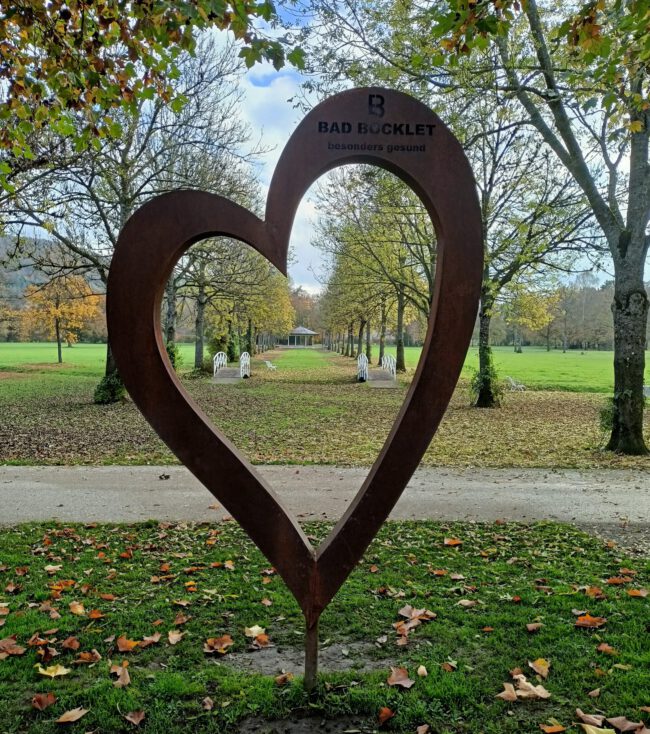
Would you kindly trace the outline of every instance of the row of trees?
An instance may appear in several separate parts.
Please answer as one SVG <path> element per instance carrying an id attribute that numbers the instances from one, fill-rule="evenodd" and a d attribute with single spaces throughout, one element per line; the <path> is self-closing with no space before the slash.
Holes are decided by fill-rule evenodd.
<path id="1" fill-rule="evenodd" d="M 541 268 L 567 269 L 574 251 L 598 260 L 605 251 L 614 263 L 613 309 L 615 382 L 613 427 L 608 448 L 626 453 L 647 454 L 643 433 L 643 379 L 648 300 L 643 278 L 650 237 L 647 230 L 650 217 L 650 114 L 646 4 L 613 0 L 561 8 L 552 2 L 497 0 L 475 3 L 456 0 L 430 4 L 376 0 L 371 2 L 312 0 L 307 10 L 316 20 L 303 27 L 309 62 L 322 81 L 308 85 L 322 94 L 352 83 L 381 83 L 409 91 L 436 108 L 464 143 L 474 169 L 481 201 L 487 254 L 481 301 L 481 380 L 478 404 L 493 405 L 489 326 L 501 289 L 525 285 L 526 280 L 538 279 Z"/>

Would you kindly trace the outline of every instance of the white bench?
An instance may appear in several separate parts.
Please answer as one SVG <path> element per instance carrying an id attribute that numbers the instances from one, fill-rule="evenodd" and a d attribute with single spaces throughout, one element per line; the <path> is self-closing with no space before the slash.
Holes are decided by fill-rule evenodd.
<path id="1" fill-rule="evenodd" d="M 396 359 L 391 355 L 386 355 L 382 358 L 381 365 L 382 369 L 386 370 L 395 380 L 396 376 Z"/>
<path id="2" fill-rule="evenodd" d="M 248 352 L 243 352 L 240 356 L 240 361 L 239 359 L 240 367 L 240 378 L 249 378 L 251 373 L 250 370 L 250 356 Z"/>
<path id="3" fill-rule="evenodd" d="M 510 376 L 505 376 L 505 380 L 508 385 L 509 389 L 513 391 L 525 391 L 526 389 L 525 385 L 516 381 L 515 379 Z"/>
<path id="4" fill-rule="evenodd" d="M 267 360 L 265 360 L 265 364 L 268 370 L 275 371 L 277 370 L 277 367 L 271 361 Z"/>
<path id="5" fill-rule="evenodd" d="M 357 359 L 358 373 L 357 378 L 359 382 L 366 382 L 368 379 L 368 360 L 365 354 L 361 353 Z"/>
<path id="6" fill-rule="evenodd" d="M 223 352 L 218 352 L 213 359 L 213 376 L 216 376 L 219 369 L 227 366 L 227 355 Z"/>

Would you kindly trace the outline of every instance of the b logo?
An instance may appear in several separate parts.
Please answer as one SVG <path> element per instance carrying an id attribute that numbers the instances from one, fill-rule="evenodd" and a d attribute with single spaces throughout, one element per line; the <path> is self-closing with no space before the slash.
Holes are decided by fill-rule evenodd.
<path id="1" fill-rule="evenodd" d="M 379 117 L 383 117 L 385 112 L 384 107 L 384 103 L 385 101 L 383 96 L 378 94 L 369 94 L 369 107 L 368 111 L 370 115 L 374 115 Z"/>

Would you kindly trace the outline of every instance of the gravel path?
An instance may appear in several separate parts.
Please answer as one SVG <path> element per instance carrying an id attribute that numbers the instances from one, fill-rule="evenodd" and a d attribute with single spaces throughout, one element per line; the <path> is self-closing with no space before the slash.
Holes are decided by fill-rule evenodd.
<path id="1" fill-rule="evenodd" d="M 511 470 L 423 468 L 417 471 L 390 517 L 402 519 L 419 519 L 491 521 L 498 519 L 524 521 L 546 519 L 570 522 L 617 542 L 633 551 L 650 555 L 650 471 L 596 470 L 592 471 L 516 469 Z M 227 513 L 204 487 L 183 467 L 140 466 L 136 467 L 62 467 L 56 466 L 22 467 L 0 466 L 0 522 L 7 524 L 35 520 L 134 522 L 148 519 L 173 520 L 218 520 Z M 362 482 L 367 470 L 321 466 L 263 466 L 258 468 L 274 487 L 290 511 L 303 519 L 335 519 L 340 516 Z"/>

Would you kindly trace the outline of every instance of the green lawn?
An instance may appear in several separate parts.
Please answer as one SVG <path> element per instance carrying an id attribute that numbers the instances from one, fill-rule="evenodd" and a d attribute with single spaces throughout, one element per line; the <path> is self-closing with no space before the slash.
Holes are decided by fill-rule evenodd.
<path id="1" fill-rule="evenodd" d="M 377 456 L 408 389 L 412 372 L 400 376 L 396 390 L 376 390 L 355 381 L 355 361 L 323 350 L 285 350 L 267 353 L 253 360 L 253 377 L 236 385 L 214 385 L 208 376 L 196 378 L 190 372 L 192 345 L 183 345 L 186 360 L 180 374 L 186 388 L 217 426 L 255 463 L 322 464 L 369 466 Z M 0 353 L 0 463 L 33 464 L 138 464 L 175 462 L 174 457 L 159 440 L 130 401 L 103 407 L 92 404 L 93 390 L 103 370 L 103 346 L 82 344 L 64 352 L 67 361 L 62 365 L 42 360 L 52 345 L 1 345 Z M 620 457 L 601 450 L 605 437 L 599 425 L 599 414 L 608 394 L 595 392 L 593 383 L 588 391 L 528 390 L 524 393 L 507 393 L 503 407 L 497 410 L 477 410 L 470 407 L 468 380 L 462 378 L 441 426 L 422 462 L 429 466 L 647 468 L 648 458 Z M 272 373 L 264 365 L 264 359 L 271 359 L 278 367 Z M 512 370 L 513 376 L 531 387 L 531 381 Z M 39 361 L 20 361 L 26 356 Z M 527 353 L 510 358 L 528 358 Z M 648 415 L 648 433 L 650 438 L 650 411 Z"/>
<path id="2" fill-rule="evenodd" d="M 323 616 L 320 635 L 324 655 L 336 644 L 335 662 L 349 661 L 349 671 L 324 673 L 311 700 L 303 691 L 299 677 L 285 685 L 241 669 L 265 653 L 250 651 L 244 628 L 260 625 L 269 637 L 277 667 L 288 664 L 298 672 L 303 623 L 298 607 L 280 579 L 235 523 L 189 525 L 152 522 L 138 525 L 27 525 L 0 529 L 0 648 L 13 651 L 0 662 L 0 708 L 3 733 L 134 732 L 124 715 L 141 709 L 146 717 L 139 729 L 156 734 L 251 731 L 245 722 L 250 715 L 270 720 L 291 716 L 338 717 L 361 724 L 330 729 L 376 730 L 381 706 L 396 714 L 381 730 L 411 734 L 426 723 L 437 734 L 532 734 L 553 718 L 577 734 L 575 709 L 638 721 L 650 718 L 639 709 L 650 704 L 650 597 L 642 597 L 650 585 L 650 562 L 626 558 L 615 548 L 565 525 L 387 523 Z M 543 685 L 551 698 L 508 703 L 496 697 L 517 666 L 533 685 Z M 404 605 L 432 611 L 437 617 L 412 629 L 401 647 L 394 626 Z M 414 684 L 409 690 L 387 686 L 391 666 L 405 667 Z M 203 651 L 205 640 L 228 635 L 232 641 L 222 655 Z M 606 621 L 597 629 L 577 629 L 578 613 L 587 612 Z M 109 668 L 127 661 L 130 683 L 119 689 Z M 89 711 L 79 722 L 62 726 L 55 720 L 75 707 Z M 31 707 L 32 696 L 50 692 L 57 698 L 44 712 Z M 541 658 L 551 664 L 547 679 L 540 678 L 528 665 Z M 61 664 L 67 673 L 50 679 L 38 671 L 39 662 L 44 669 Z M 329 527 L 310 523 L 305 529 L 317 543 Z M 128 653 L 117 648 L 120 637 L 138 644 Z M 526 624 L 541 623 L 537 632 L 528 632 Z M 459 540 L 455 547 L 444 545 L 445 537 Z M 210 710 L 203 709 L 206 696 L 214 702 Z M 173 645 L 169 632 L 183 634 Z M 78 662 L 93 651 L 90 664 Z M 415 674 L 422 664 L 428 675 Z"/>
<path id="3" fill-rule="evenodd" d="M 611 393 L 613 389 L 613 351 L 586 351 L 570 350 L 564 353 L 560 350 L 547 351 L 540 347 L 525 347 L 522 354 L 516 354 L 511 347 L 493 347 L 495 367 L 501 377 L 510 376 L 533 390 L 555 390 L 581 392 Z M 471 346 L 462 373 L 468 380 L 478 368 L 478 349 Z M 405 349 L 407 369 L 415 369 L 421 353 L 421 347 L 409 347 Z M 650 352 L 646 352 L 646 384 L 650 384 Z M 395 351 L 394 347 L 388 347 L 387 351 L 394 355 Z"/>

